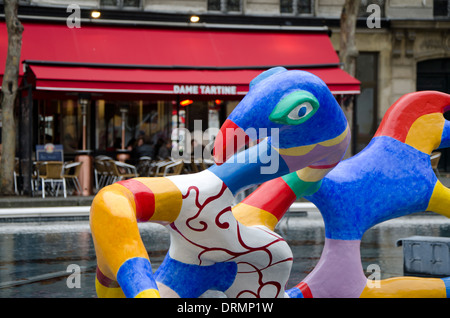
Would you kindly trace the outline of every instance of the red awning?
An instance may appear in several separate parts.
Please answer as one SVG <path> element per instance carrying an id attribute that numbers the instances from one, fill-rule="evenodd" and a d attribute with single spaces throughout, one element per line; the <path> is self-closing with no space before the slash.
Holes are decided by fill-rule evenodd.
<path id="1" fill-rule="evenodd" d="M 36 77 L 36 90 L 48 91 L 123 93 L 168 94 L 229 95 L 244 95 L 248 90 L 248 83 L 264 69 L 274 66 L 284 66 L 291 69 L 304 69 L 321 77 L 335 94 L 359 94 L 359 82 L 339 68 L 339 60 L 326 32 L 305 32 L 254 30 L 242 30 L 195 28 L 155 28 L 84 25 L 80 28 L 69 28 L 63 24 L 24 23 L 24 28 L 21 60 L 26 62 Z M 2 74 L 6 58 L 7 40 L 0 42 L 0 74 Z M 7 39 L 6 24 L 0 22 L 0 33 L 3 39 Z"/>

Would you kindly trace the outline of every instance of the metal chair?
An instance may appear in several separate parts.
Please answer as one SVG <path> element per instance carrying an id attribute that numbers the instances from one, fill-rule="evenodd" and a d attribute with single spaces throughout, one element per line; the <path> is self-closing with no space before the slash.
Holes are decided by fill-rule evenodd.
<path id="1" fill-rule="evenodd" d="M 170 163 L 169 164 L 164 166 L 164 168 L 163 172 L 160 172 L 155 175 L 157 176 L 163 176 L 178 175 L 182 173 L 183 169 L 185 164 L 183 160 L 177 160 L 177 161 Z"/>
<path id="2" fill-rule="evenodd" d="M 81 185 L 80 185 L 78 177 L 80 173 L 81 167 L 83 163 L 84 162 L 70 162 L 64 164 L 64 173 L 63 177 L 67 180 L 72 180 L 72 181 L 77 192 L 80 194 L 82 193 Z"/>
<path id="3" fill-rule="evenodd" d="M 104 156 L 99 156 L 101 157 L 96 157 L 94 161 L 94 167 L 95 185 L 97 190 L 98 190 L 104 186 L 108 185 L 113 177 L 111 172 L 107 165 L 106 161 L 111 160 L 112 160 L 112 158 Z"/>
<path id="4" fill-rule="evenodd" d="M 190 160 L 186 160 L 184 161 L 185 165 L 185 168 L 187 168 L 188 173 L 196 173 L 207 169 L 208 168 L 208 164 L 205 161 L 205 159 L 199 159 L 193 158 L 189 161 Z"/>
<path id="5" fill-rule="evenodd" d="M 14 177 L 14 186 L 15 194 L 17 195 L 21 194 L 20 193 L 18 189 L 18 175 L 20 174 L 19 169 L 19 159 L 17 158 L 15 158 L 15 163 L 13 175 Z"/>
<path id="6" fill-rule="evenodd" d="M 150 175 L 150 171 L 152 166 L 152 158 L 148 156 L 144 156 L 140 157 L 136 166 L 137 171 L 139 176 L 143 177 L 147 177 Z"/>
<path id="7" fill-rule="evenodd" d="M 55 161 L 47 161 L 43 162 L 38 162 L 37 164 L 38 178 L 41 182 L 42 188 L 42 197 L 45 198 L 46 187 L 45 189 L 46 182 L 51 184 L 51 189 L 50 193 L 54 192 L 57 197 L 60 184 L 62 183 L 63 185 L 64 198 L 68 197 L 67 196 L 65 179 L 63 173 L 63 169 L 64 165 L 63 162 Z M 58 184 L 55 191 L 55 183 Z"/>
<path id="8" fill-rule="evenodd" d="M 132 178 L 138 177 L 138 174 L 135 166 L 118 161 L 112 160 L 105 160 L 106 165 L 110 170 L 112 173 L 113 178 L 111 182 L 112 183 L 122 180 Z"/>
<path id="9" fill-rule="evenodd" d="M 152 177 L 157 176 L 161 176 L 163 175 L 164 167 L 175 162 L 174 160 L 170 159 L 164 159 L 166 160 L 161 160 L 153 163 L 151 168 L 149 172 L 149 176 Z"/>
<path id="10" fill-rule="evenodd" d="M 33 164 L 32 168 L 31 181 L 30 179 L 31 185 L 32 194 L 33 196 L 35 195 L 35 191 L 38 191 L 38 187 L 39 187 L 38 183 L 39 181 L 38 176 L 38 172 L 39 166 L 38 162 L 34 161 Z"/>

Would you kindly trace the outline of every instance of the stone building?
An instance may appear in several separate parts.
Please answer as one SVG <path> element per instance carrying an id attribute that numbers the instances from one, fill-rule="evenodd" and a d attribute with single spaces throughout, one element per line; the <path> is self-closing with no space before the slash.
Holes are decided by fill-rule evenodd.
<path id="1" fill-rule="evenodd" d="M 369 142 L 388 107 L 402 95 L 418 90 L 433 89 L 450 93 L 450 0 L 361 0 L 360 12 L 357 24 L 356 43 L 358 51 L 356 78 L 361 82 L 360 93 L 357 98 L 353 137 L 355 154 Z M 341 11 L 345 0 L 20 0 L 19 14 L 21 18 L 48 21 L 62 21 L 78 13 L 81 23 L 95 21 L 90 12 L 95 10 L 101 14 L 97 21 L 114 21 L 119 24 L 164 25 L 168 24 L 191 25 L 190 17 L 196 15 L 199 25 L 224 25 L 238 29 L 244 26 L 248 26 L 277 29 L 302 28 L 328 28 L 334 49 L 339 52 L 339 23 Z M 444 150 L 440 166 L 441 170 L 450 171 L 450 152 Z M 161 113 L 164 107 L 157 103 L 155 111 Z M 227 112 L 232 108 L 233 102 L 227 105 Z"/>

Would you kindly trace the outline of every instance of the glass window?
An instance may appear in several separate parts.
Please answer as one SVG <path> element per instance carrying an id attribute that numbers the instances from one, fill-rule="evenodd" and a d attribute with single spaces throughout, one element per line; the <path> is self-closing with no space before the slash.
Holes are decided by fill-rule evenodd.
<path id="1" fill-rule="evenodd" d="M 172 103 L 167 101 L 118 101 L 98 100 L 87 103 L 86 150 L 94 150 L 96 154 L 106 154 L 114 157 L 116 150 L 126 149 L 140 137 L 146 137 L 152 144 L 156 144 L 159 139 L 170 140 L 171 129 Z M 83 144 L 82 108 L 76 100 L 44 100 L 38 102 L 38 118 L 37 122 L 38 132 L 36 143 L 41 144 L 51 143 L 63 145 L 66 159 L 73 159 L 78 150 L 82 150 Z M 95 119 L 90 116 L 92 110 L 95 114 Z"/>
<path id="2" fill-rule="evenodd" d="M 100 0 L 100 5 L 103 6 L 118 6 L 118 0 Z"/>
<path id="3" fill-rule="evenodd" d="M 112 6 L 120 8 L 125 8 L 123 7 L 131 8 L 129 7 L 135 8 L 139 8 L 140 6 L 140 0 L 100 0 L 100 5 L 103 6 Z"/>
<path id="4" fill-rule="evenodd" d="M 311 4 L 311 0 L 298 0 L 297 5 L 297 12 L 300 13 L 311 13 L 312 11 Z"/>
<path id="5" fill-rule="evenodd" d="M 208 0 L 207 5 L 207 10 L 210 11 L 220 11 L 221 9 L 221 0 Z"/>
<path id="6" fill-rule="evenodd" d="M 235 12 L 240 12 L 241 10 L 241 1 L 243 0 L 208 0 L 207 5 L 207 10 L 210 11 Z"/>
<path id="7" fill-rule="evenodd" d="M 240 12 L 241 10 L 241 0 L 227 0 L 226 5 L 226 10 L 232 12 Z"/>
<path id="8" fill-rule="evenodd" d="M 361 93 L 357 96 L 356 111 L 356 115 L 357 135 L 353 137 L 356 139 L 356 153 L 360 151 L 369 143 L 377 128 L 378 124 L 377 111 L 378 69 L 378 54 L 369 52 L 360 52 L 357 59 L 356 73 L 356 77 L 361 83 Z"/>
<path id="9" fill-rule="evenodd" d="M 96 119 L 95 132 L 95 146 L 97 151 L 111 156 L 117 151 L 123 149 L 132 150 L 135 146 L 139 138 L 143 138 L 153 146 L 162 140 L 166 142 L 170 140 L 172 115 L 172 103 L 168 101 L 129 101 L 125 102 L 119 101 L 98 100 L 95 104 L 95 115 Z M 131 161 L 135 161 L 139 158 L 131 158 Z"/>
<path id="10" fill-rule="evenodd" d="M 280 3 L 280 13 L 302 14 L 307 13 L 312 13 L 312 9 L 311 0 L 281 0 Z"/>
<path id="11" fill-rule="evenodd" d="M 280 3 L 280 13 L 293 13 L 293 6 L 292 4 L 293 0 L 281 0 Z"/>
<path id="12" fill-rule="evenodd" d="M 385 15 L 385 0 L 362 0 L 360 4 L 358 15 L 360 17 L 367 17 L 372 14 L 373 10 L 372 12 L 371 10 L 367 11 L 368 6 L 371 5 L 377 5 L 380 9 L 381 16 L 384 17 Z"/>
<path id="13" fill-rule="evenodd" d="M 140 7 L 140 0 L 123 0 L 123 6 L 126 7 Z"/>
<path id="14" fill-rule="evenodd" d="M 43 144 L 50 143 L 63 145 L 64 155 L 70 156 L 75 154 L 76 151 L 82 149 L 82 131 L 81 108 L 76 100 L 46 100 L 38 102 L 38 122 L 37 120 L 38 129 L 37 144 Z"/>
<path id="15" fill-rule="evenodd" d="M 450 1 L 446 0 L 434 0 L 433 3 L 433 15 L 436 17 L 446 17 L 450 16 Z"/>

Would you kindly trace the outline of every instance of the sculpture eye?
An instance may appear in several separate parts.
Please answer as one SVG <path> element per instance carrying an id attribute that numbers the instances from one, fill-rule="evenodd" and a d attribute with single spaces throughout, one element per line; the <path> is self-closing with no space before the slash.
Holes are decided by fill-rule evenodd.
<path id="1" fill-rule="evenodd" d="M 297 120 L 302 118 L 308 115 L 313 109 L 312 105 L 308 102 L 305 102 L 300 105 L 296 106 L 288 115 L 289 118 L 293 120 Z"/>
<path id="2" fill-rule="evenodd" d="M 269 118 L 272 121 L 281 124 L 293 125 L 297 125 L 306 121 L 313 116 L 319 107 L 319 103 L 315 96 L 306 91 L 300 90 L 289 94 L 279 101 L 270 115 Z"/>

